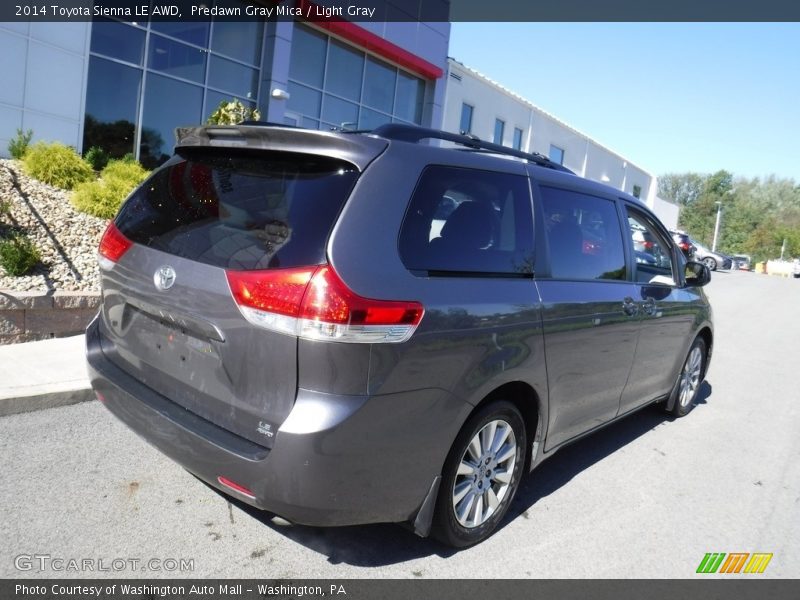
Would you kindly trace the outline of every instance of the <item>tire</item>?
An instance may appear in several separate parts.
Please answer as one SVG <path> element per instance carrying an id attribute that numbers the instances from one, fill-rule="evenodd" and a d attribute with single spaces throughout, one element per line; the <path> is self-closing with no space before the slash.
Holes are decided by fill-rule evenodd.
<path id="1" fill-rule="evenodd" d="M 673 394 L 672 409 L 668 412 L 676 417 L 683 417 L 691 411 L 704 378 L 707 353 L 705 341 L 698 336 L 693 343 L 681 368 Z"/>
<path id="2" fill-rule="evenodd" d="M 468 420 L 458 435 L 446 459 L 433 522 L 432 535 L 442 543 L 457 548 L 463 548 L 479 543 L 492 534 L 506 513 L 517 491 L 525 460 L 526 434 L 523 418 L 514 405 L 501 400 L 485 406 Z"/>
<path id="3" fill-rule="evenodd" d="M 707 257 L 702 260 L 702 263 L 706 265 L 711 271 L 716 271 L 717 269 L 717 263 L 715 259 L 711 257 Z"/>

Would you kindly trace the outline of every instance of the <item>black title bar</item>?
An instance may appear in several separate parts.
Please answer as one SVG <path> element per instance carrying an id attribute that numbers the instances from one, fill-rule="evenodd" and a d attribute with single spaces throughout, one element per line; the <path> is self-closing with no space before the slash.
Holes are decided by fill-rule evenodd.
<path id="1" fill-rule="evenodd" d="M 213 0 L 48 0 L 4 0 L 0 5 L 0 21 L 17 22 L 55 22 L 86 21 L 102 17 L 113 17 L 128 20 L 185 21 L 214 19 L 236 21 L 255 19 L 277 20 L 284 19 L 300 19 L 313 21 L 342 20 L 357 22 L 396 22 L 400 21 L 455 22 L 696 22 L 800 21 L 800 3 L 796 0 L 633 0 L 282 0 L 245 0 L 239 10 L 231 10 L 231 2 L 218 7 Z"/>

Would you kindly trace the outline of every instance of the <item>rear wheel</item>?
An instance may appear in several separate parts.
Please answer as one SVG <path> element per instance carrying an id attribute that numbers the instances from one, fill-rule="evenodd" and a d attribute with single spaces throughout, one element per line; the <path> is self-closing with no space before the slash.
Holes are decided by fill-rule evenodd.
<path id="1" fill-rule="evenodd" d="M 441 542 L 454 547 L 467 547 L 482 541 L 494 531 L 508 509 L 517 490 L 525 457 L 526 435 L 523 419 L 514 405 L 507 402 L 497 402 L 486 406 L 469 419 L 457 437 L 445 463 L 442 484 L 439 492 L 432 534 Z"/>
<path id="2" fill-rule="evenodd" d="M 685 416 L 692 408 L 703 380 L 706 357 L 706 345 L 703 339 L 698 337 L 692 345 L 679 375 L 678 381 L 674 393 L 673 406 L 670 412 L 677 417 Z"/>
<path id="3" fill-rule="evenodd" d="M 716 271 L 717 267 L 717 263 L 715 259 L 711 257 L 707 257 L 702 260 L 702 263 L 706 265 L 711 271 Z"/>

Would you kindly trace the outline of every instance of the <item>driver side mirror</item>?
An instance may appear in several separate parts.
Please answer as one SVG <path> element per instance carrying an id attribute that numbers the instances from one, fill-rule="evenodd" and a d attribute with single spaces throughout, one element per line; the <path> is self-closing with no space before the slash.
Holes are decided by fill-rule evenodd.
<path id="1" fill-rule="evenodd" d="M 685 270 L 685 277 L 686 287 L 702 287 L 709 283 L 711 279 L 711 271 L 707 266 L 701 263 L 691 261 L 686 263 Z"/>

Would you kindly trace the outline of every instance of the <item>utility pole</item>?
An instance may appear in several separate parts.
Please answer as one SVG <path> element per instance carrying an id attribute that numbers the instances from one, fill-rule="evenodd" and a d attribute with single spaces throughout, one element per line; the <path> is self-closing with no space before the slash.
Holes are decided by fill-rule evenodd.
<path id="1" fill-rule="evenodd" d="M 718 239 L 720 225 L 721 211 L 722 201 L 716 201 L 717 206 L 717 210 L 716 221 L 713 240 L 712 248 L 712 252 L 716 252 L 716 250 Z"/>

